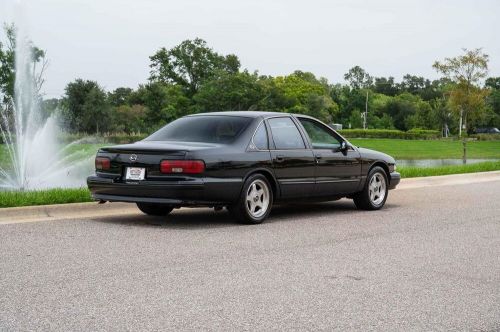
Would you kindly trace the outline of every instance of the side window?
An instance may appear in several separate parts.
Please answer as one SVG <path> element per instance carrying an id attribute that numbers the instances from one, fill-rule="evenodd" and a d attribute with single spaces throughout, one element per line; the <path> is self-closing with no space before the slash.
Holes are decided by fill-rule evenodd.
<path id="1" fill-rule="evenodd" d="M 269 149 L 267 131 L 264 122 L 262 122 L 256 132 L 253 138 L 253 142 L 257 149 L 261 150 L 265 150 Z"/>
<path id="2" fill-rule="evenodd" d="M 303 118 L 299 118 L 299 120 L 303 126 L 307 133 L 311 141 L 313 149 L 335 149 L 340 147 L 340 143 L 339 139 L 335 136 L 322 125 L 321 124 L 311 120 Z"/>
<path id="3" fill-rule="evenodd" d="M 305 145 L 301 135 L 298 129 L 292 120 L 288 117 L 282 117 L 278 118 L 272 118 L 268 120 L 271 129 L 273 140 L 277 149 L 304 149 Z"/>

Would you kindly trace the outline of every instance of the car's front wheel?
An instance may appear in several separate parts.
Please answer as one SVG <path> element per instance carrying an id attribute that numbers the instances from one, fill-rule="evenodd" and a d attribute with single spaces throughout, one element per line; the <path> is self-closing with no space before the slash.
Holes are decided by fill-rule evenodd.
<path id="1" fill-rule="evenodd" d="M 368 210 L 376 210 L 381 209 L 384 205 L 386 201 L 388 194 L 388 182 L 386 172 L 382 168 L 377 166 L 370 170 L 364 187 L 362 191 L 356 194 L 353 198 L 355 204 L 359 209 Z"/>
<path id="2" fill-rule="evenodd" d="M 256 174 L 250 176 L 245 182 L 241 194 L 237 203 L 229 207 L 229 210 L 232 214 L 239 222 L 249 224 L 257 224 L 262 223 L 269 214 L 271 210 L 273 202 L 273 192 L 266 177 L 261 174 Z"/>
<path id="3" fill-rule="evenodd" d="M 148 215 L 157 216 L 164 216 L 169 214 L 173 209 L 174 208 L 168 205 L 153 203 L 143 203 L 137 202 L 139 203 L 136 203 L 139 210 Z"/>

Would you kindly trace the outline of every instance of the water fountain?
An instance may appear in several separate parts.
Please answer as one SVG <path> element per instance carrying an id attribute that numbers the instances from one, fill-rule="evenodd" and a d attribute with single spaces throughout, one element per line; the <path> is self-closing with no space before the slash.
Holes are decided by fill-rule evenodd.
<path id="1" fill-rule="evenodd" d="M 0 190 L 34 190 L 58 187 L 78 187 L 85 184 L 85 177 L 92 171 L 92 157 L 82 151 L 70 152 L 78 142 L 74 142 L 68 145 L 63 145 L 58 140 L 61 131 L 58 125 L 57 116 L 52 116 L 45 120 L 42 115 L 34 76 L 32 46 L 26 34 L 19 29 L 16 34 L 15 65 L 16 76 L 14 97 L 10 107 L 0 106 L 1 117 L 0 122 L 0 130 L 7 156 L 7 160 L 0 164 Z"/>

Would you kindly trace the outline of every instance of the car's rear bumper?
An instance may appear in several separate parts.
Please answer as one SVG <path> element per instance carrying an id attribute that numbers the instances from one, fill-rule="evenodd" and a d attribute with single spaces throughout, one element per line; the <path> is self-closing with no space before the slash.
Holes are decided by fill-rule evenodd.
<path id="1" fill-rule="evenodd" d="M 401 177 L 400 173 L 396 172 L 392 172 L 391 174 L 390 172 L 390 177 L 389 181 L 390 181 L 389 185 L 389 189 L 395 189 L 398 184 L 400 183 Z"/>
<path id="2" fill-rule="evenodd" d="M 239 197 L 242 184 L 242 179 L 193 178 L 188 181 L 144 181 L 136 183 L 130 182 L 120 182 L 113 179 L 96 176 L 91 176 L 87 178 L 87 183 L 92 195 L 95 200 L 127 202 L 139 202 L 160 203 L 169 204 L 177 206 L 192 206 L 203 205 L 207 206 L 220 205 L 231 203 Z"/>

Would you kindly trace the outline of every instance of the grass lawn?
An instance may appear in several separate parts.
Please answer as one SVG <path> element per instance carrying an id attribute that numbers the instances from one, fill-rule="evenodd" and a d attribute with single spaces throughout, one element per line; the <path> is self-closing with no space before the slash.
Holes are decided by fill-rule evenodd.
<path id="1" fill-rule="evenodd" d="M 86 188 L 79 188 L 77 189 L 54 189 L 38 191 L 28 191 L 24 192 L 20 191 L 0 191 L 0 208 L 40 205 L 62 204 L 67 203 L 88 202 L 92 201 L 89 190 Z"/>
<path id="2" fill-rule="evenodd" d="M 427 168 L 421 167 L 402 167 L 397 169 L 401 174 L 402 178 L 422 177 L 429 176 L 434 176 L 454 174 L 470 173 L 481 172 L 493 171 L 500 170 L 500 161 L 496 161 L 494 162 L 485 162 L 473 164 L 459 165 L 447 166 L 431 167 Z"/>
<path id="3" fill-rule="evenodd" d="M 357 146 L 377 150 L 388 154 L 397 159 L 462 159 L 462 142 L 449 140 L 413 140 L 391 139 L 350 139 L 349 141 Z M 472 159 L 475 158 L 495 158 L 500 159 L 500 140 L 496 141 L 472 141 L 467 143 L 467 157 Z"/>
<path id="4" fill-rule="evenodd" d="M 67 152 L 68 154 L 75 153 L 81 153 L 87 155 L 95 155 L 100 147 L 106 146 L 106 144 L 76 144 L 69 147 Z"/>

